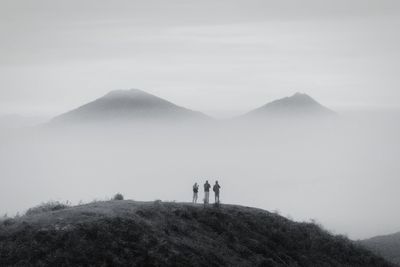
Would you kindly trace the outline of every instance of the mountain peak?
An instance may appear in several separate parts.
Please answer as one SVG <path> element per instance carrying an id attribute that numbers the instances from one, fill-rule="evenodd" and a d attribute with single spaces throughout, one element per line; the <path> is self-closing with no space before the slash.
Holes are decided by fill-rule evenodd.
<path id="1" fill-rule="evenodd" d="M 307 94 L 299 92 L 297 92 L 291 97 L 300 96 L 309 96 Z"/>
<path id="2" fill-rule="evenodd" d="M 284 116 L 288 117 L 305 116 L 309 117 L 316 116 L 327 115 L 331 115 L 335 113 L 327 108 L 323 106 L 307 94 L 298 92 L 297 92 L 291 96 L 282 98 L 268 103 L 246 114 L 246 116 L 253 116 L 257 117 L 270 116 Z"/>
<path id="3" fill-rule="evenodd" d="M 124 121 L 138 121 L 161 120 L 169 119 L 170 120 L 184 119 L 209 118 L 200 112 L 196 112 L 174 104 L 166 100 L 146 92 L 139 89 L 129 89 L 127 90 L 114 90 L 99 98 L 78 108 L 56 117 L 53 121 L 60 122 L 97 123 L 101 122 Z"/>
<path id="4" fill-rule="evenodd" d="M 108 98 L 113 97 L 136 97 L 142 95 L 146 95 L 150 96 L 151 94 L 139 89 L 128 89 L 126 90 L 122 89 L 118 89 L 120 90 L 115 90 L 111 91 L 104 96 L 104 97 Z"/>
<path id="5" fill-rule="evenodd" d="M 296 92 L 296 93 L 289 97 L 288 97 L 281 99 L 276 100 L 279 101 L 289 101 L 296 104 L 303 104 L 305 105 L 316 104 L 320 105 L 317 101 L 307 94 L 298 92 Z"/>

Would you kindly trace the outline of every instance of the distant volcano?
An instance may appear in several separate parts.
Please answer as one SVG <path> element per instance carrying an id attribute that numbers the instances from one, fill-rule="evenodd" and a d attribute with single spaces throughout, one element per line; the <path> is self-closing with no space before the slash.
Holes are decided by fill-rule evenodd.
<path id="1" fill-rule="evenodd" d="M 80 123 L 103 122 L 111 122 L 115 121 L 119 122 L 132 121 L 169 120 L 200 119 L 206 119 L 209 117 L 204 114 L 181 107 L 163 99 L 138 89 L 132 89 L 128 90 L 120 90 L 112 91 L 104 96 L 69 112 L 63 114 L 53 119 L 51 123 Z"/>
<path id="2" fill-rule="evenodd" d="M 316 117 L 331 116 L 337 114 L 329 109 L 323 106 L 311 97 L 306 94 L 300 93 L 293 94 L 294 95 L 273 101 L 246 114 L 242 117 L 251 118 L 276 117 Z"/>

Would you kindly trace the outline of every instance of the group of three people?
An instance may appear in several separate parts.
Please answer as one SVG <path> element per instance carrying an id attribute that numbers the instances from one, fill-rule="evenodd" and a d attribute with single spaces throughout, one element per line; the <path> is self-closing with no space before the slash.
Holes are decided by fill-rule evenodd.
<path id="1" fill-rule="evenodd" d="M 209 193 L 211 186 L 208 181 L 207 179 L 206 182 L 204 185 L 204 204 L 208 204 L 209 202 Z M 215 196 L 215 203 L 219 204 L 220 200 L 219 195 L 221 186 L 218 184 L 218 181 L 216 181 L 214 187 L 213 185 L 213 189 Z M 193 203 L 197 203 L 198 196 L 199 186 L 196 181 L 196 183 L 193 186 Z"/>

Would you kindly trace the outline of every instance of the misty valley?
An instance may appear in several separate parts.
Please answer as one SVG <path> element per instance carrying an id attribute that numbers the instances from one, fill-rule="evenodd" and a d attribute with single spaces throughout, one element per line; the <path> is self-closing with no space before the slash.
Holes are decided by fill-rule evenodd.
<path id="1" fill-rule="evenodd" d="M 1 132 L 0 167 L 4 186 L 0 188 L 0 210 L 11 215 L 47 200 L 68 201 L 75 203 L 104 199 L 120 191 L 128 199 L 152 201 L 158 199 L 168 201 L 189 202 L 191 198 L 191 185 L 195 182 L 203 184 L 205 180 L 219 180 L 222 185 L 221 202 L 256 207 L 278 212 L 297 221 L 308 221 L 315 219 L 331 231 L 357 239 L 397 231 L 400 224 L 400 216 L 396 213 L 400 146 L 398 139 L 400 128 L 396 122 L 399 114 L 370 112 L 360 113 L 320 113 L 321 106 L 307 96 L 305 101 L 299 95 L 281 99 L 281 104 L 268 104 L 263 117 L 259 113 L 254 117 L 246 116 L 224 120 L 216 120 L 199 113 L 176 107 L 170 103 L 141 91 L 138 98 L 136 90 L 127 90 L 108 95 L 47 123 L 33 127 L 5 130 Z M 138 119 L 142 111 L 153 116 Z M 129 113 L 134 113 L 134 117 L 123 117 Z M 115 119 L 118 113 L 125 114 Z"/>
<path id="2" fill-rule="evenodd" d="M 29 266 L 171 267 L 400 267 L 400 72 L 400 0 L 286 0 L 282 1 L 262 0 L 112 0 L 0 0 L 0 267 Z"/>

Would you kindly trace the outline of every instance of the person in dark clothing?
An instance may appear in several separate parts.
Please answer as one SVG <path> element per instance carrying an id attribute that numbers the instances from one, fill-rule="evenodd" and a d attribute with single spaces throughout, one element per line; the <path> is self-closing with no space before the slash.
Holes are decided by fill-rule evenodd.
<path id="1" fill-rule="evenodd" d="M 220 189 L 221 188 L 220 185 L 219 186 L 218 181 L 216 181 L 214 187 L 213 185 L 213 190 L 215 194 L 215 203 L 218 204 L 220 203 L 220 197 L 219 199 Z"/>
<path id="2" fill-rule="evenodd" d="M 207 204 L 209 203 L 209 191 L 211 187 L 212 186 L 208 183 L 208 179 L 204 185 L 204 193 L 205 191 L 204 203 Z"/>
<path id="3" fill-rule="evenodd" d="M 199 186 L 196 182 L 193 186 L 193 198 L 192 202 L 195 203 L 197 203 L 198 196 L 198 192 Z"/>

